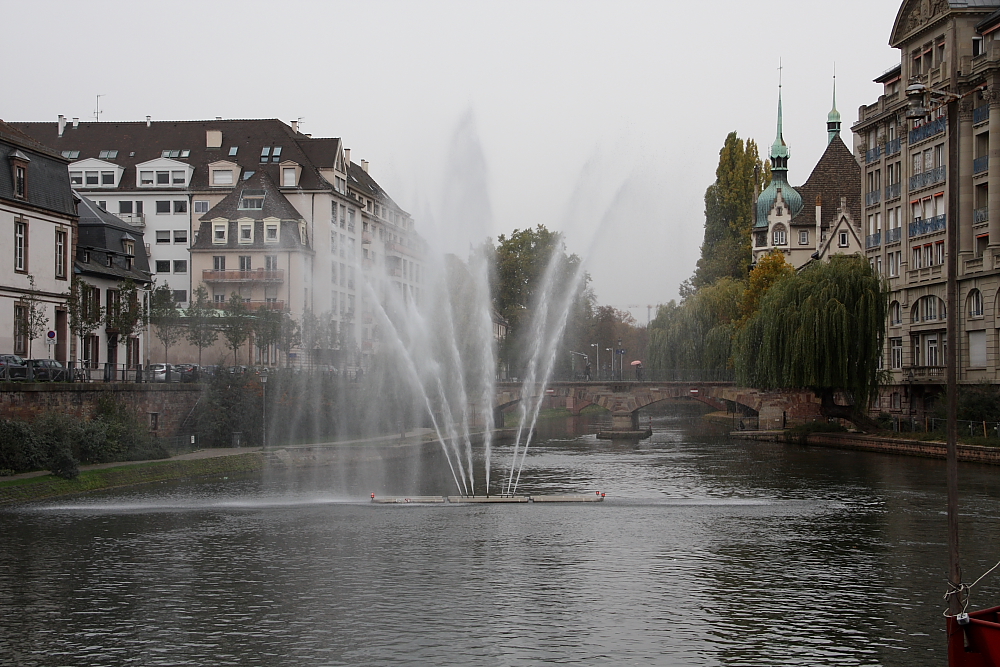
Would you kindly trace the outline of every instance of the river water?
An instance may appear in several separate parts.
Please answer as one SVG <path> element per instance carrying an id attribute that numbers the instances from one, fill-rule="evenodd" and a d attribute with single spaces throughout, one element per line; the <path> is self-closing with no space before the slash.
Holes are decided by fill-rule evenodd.
<path id="1" fill-rule="evenodd" d="M 945 568 L 944 463 L 936 461 L 778 444 L 737 442 L 688 413 L 655 416 L 653 438 L 637 444 L 597 441 L 581 419 L 546 423 L 539 443 L 530 450 L 519 493 L 606 492 L 604 503 L 455 506 L 374 505 L 366 501 L 368 491 L 452 493 L 442 461 L 435 449 L 402 464 L 343 472 L 326 468 L 155 485 L 0 509 L 0 665 L 532 665 L 541 663 L 601 665 L 945 665 L 942 616 Z M 969 581 L 996 561 L 1000 492 L 996 467 L 962 466 L 963 556 Z M 1000 602 L 1000 574 L 981 583 L 972 604 Z M 496 460 L 508 461 L 510 446 L 500 448 Z"/>

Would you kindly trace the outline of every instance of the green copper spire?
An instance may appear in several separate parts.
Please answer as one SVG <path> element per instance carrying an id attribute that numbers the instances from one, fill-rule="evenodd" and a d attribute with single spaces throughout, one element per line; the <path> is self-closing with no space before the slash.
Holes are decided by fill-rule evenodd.
<path id="1" fill-rule="evenodd" d="M 783 170 L 787 171 L 787 161 L 789 157 L 789 150 L 783 138 L 782 125 L 782 106 L 781 85 L 779 82 L 779 94 L 777 114 L 777 128 L 776 139 L 772 145 L 770 154 L 772 165 L 772 171 L 777 170 Z"/>
<path id="2" fill-rule="evenodd" d="M 835 71 L 834 69 L 833 82 L 833 105 L 828 117 L 827 128 L 828 126 L 828 145 L 835 137 L 839 136 L 841 129 L 841 116 L 836 107 L 836 78 Z"/>
<path id="3" fill-rule="evenodd" d="M 788 210 L 784 213 L 790 219 L 795 217 L 803 208 L 802 196 L 787 182 L 788 159 L 790 154 L 788 147 L 783 138 L 781 84 L 779 79 L 779 93 L 777 119 L 777 135 L 770 152 L 772 179 L 767 188 L 758 196 L 756 204 L 756 217 L 754 227 L 760 229 L 767 229 L 769 225 L 768 217 L 778 201 L 779 194 Z M 779 77 L 781 68 L 779 65 Z"/>

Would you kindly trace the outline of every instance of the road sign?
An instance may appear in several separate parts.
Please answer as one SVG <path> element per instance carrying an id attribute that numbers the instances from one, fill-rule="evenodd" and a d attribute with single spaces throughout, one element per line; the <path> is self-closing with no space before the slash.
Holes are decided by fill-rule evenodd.
<path id="1" fill-rule="evenodd" d="M 46 335 L 46 342 L 51 345 L 57 343 L 57 335 L 55 331 L 49 330 Z"/>

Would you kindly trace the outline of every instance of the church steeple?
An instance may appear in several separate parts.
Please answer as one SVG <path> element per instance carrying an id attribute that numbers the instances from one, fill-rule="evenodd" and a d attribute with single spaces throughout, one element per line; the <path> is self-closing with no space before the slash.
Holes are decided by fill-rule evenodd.
<path id="1" fill-rule="evenodd" d="M 834 70 L 833 81 L 833 103 L 832 108 L 828 116 L 827 126 L 828 130 L 828 144 L 832 142 L 835 137 L 839 136 L 841 129 L 841 116 L 836 107 L 836 76 Z"/>
<path id="2" fill-rule="evenodd" d="M 779 193 L 785 204 L 789 218 L 793 218 L 803 209 L 803 202 L 800 194 L 788 184 L 787 178 L 789 149 L 783 137 L 782 89 L 779 77 L 779 93 L 777 115 L 777 128 L 776 137 L 770 151 L 771 171 L 771 182 L 757 198 L 755 228 L 767 229 L 769 225 L 768 217 L 778 200 Z"/>
<path id="3" fill-rule="evenodd" d="M 777 131 L 775 140 L 771 147 L 770 157 L 771 161 L 772 174 L 776 171 L 787 172 L 787 161 L 790 155 L 788 147 L 783 138 L 782 125 L 782 105 L 781 84 L 779 81 L 779 95 L 777 113 Z"/>

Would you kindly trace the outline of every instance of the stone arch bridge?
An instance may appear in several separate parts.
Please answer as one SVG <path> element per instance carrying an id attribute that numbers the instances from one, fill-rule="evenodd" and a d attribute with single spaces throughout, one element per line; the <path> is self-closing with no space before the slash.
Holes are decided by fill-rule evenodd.
<path id="1" fill-rule="evenodd" d="M 545 396 L 564 400 L 567 408 L 574 414 L 591 404 L 599 405 L 612 413 L 612 431 L 634 431 L 638 429 L 638 410 L 662 401 L 696 400 L 707 404 L 718 410 L 727 409 L 727 402 L 736 403 L 749 413 L 759 414 L 760 428 L 781 428 L 785 418 L 790 422 L 810 421 L 822 417 L 819 398 L 811 391 L 766 391 L 736 386 L 733 382 L 708 381 L 696 382 L 577 381 L 557 382 L 547 384 Z M 524 398 L 525 388 L 521 383 L 498 382 L 495 389 L 494 409 L 497 413 L 498 423 L 502 412 L 514 406 Z M 530 395 L 537 397 L 542 390 L 541 383 L 529 387 Z"/>

